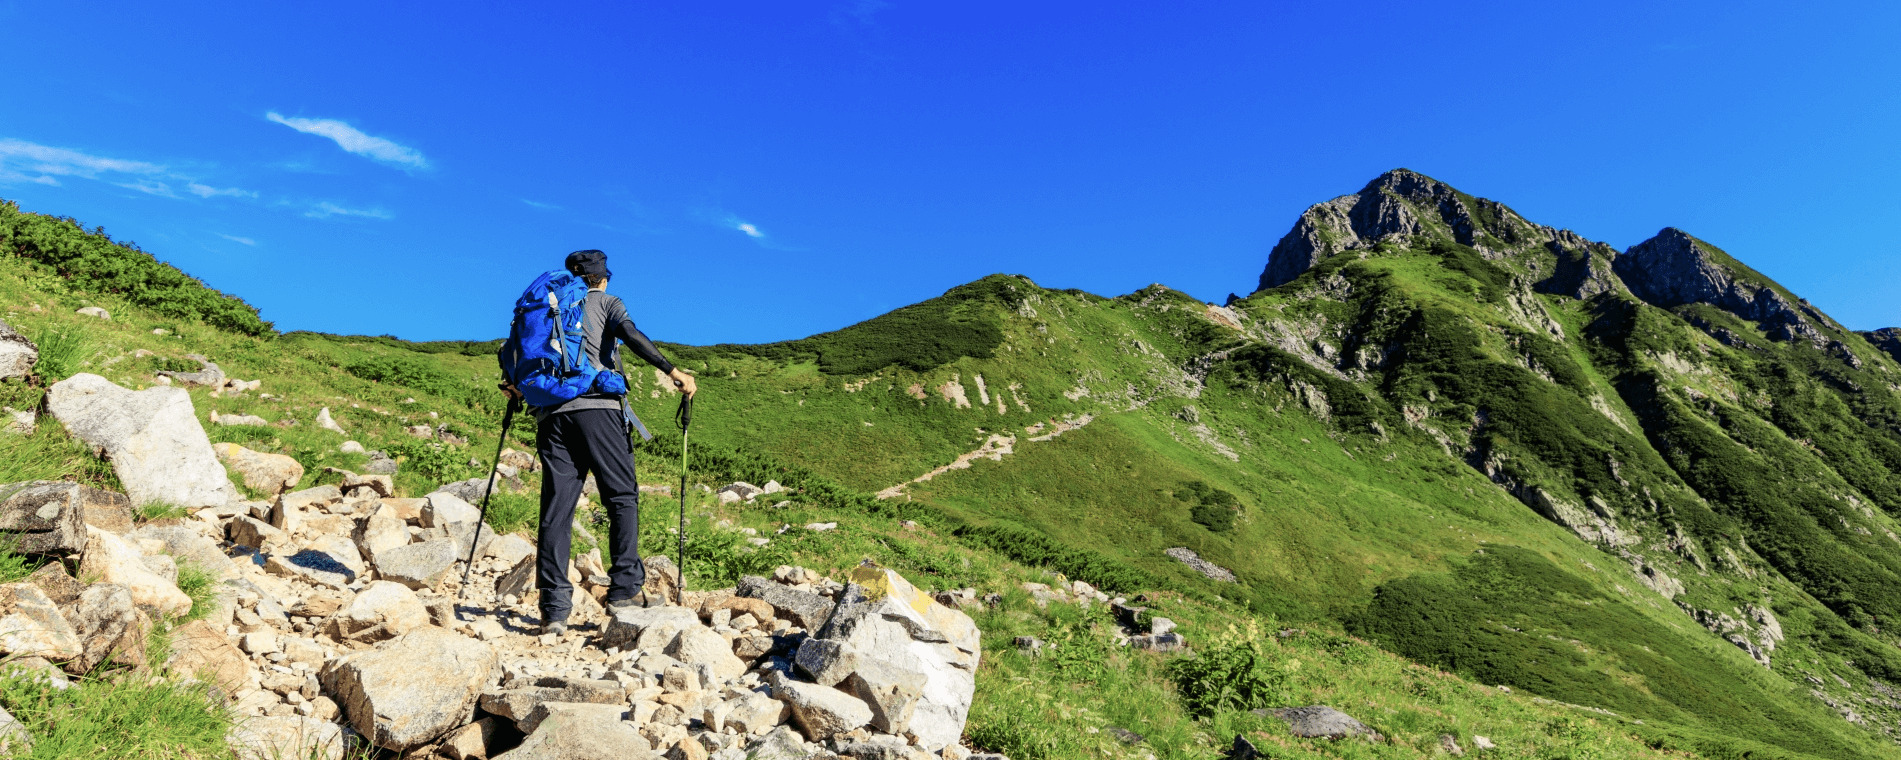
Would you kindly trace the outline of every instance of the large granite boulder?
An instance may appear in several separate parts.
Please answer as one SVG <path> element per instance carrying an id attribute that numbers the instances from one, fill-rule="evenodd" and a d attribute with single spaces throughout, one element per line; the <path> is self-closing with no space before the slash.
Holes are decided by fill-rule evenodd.
<path id="1" fill-rule="evenodd" d="M 255 681 L 256 673 L 249 659 L 222 631 L 214 629 L 203 620 L 197 620 L 174 629 L 171 638 L 171 651 L 165 666 L 176 674 L 197 678 L 215 686 L 225 695 L 231 695 Z"/>
<path id="2" fill-rule="evenodd" d="M 381 552 L 407 546 L 410 540 L 407 523 L 400 515 L 396 506 L 379 502 L 357 526 L 353 533 L 353 537 L 362 553 L 374 564 Z"/>
<path id="3" fill-rule="evenodd" d="M 603 648 L 619 648 L 625 651 L 637 648 L 661 652 L 672 645 L 682 631 L 692 627 L 701 627 L 699 616 L 688 608 L 673 606 L 647 607 L 628 607 L 612 610 L 600 642 Z"/>
<path id="4" fill-rule="evenodd" d="M 130 533 L 131 538 L 137 540 L 156 540 L 165 543 L 165 552 L 182 563 L 188 563 L 206 571 L 218 580 L 222 581 L 237 577 L 237 567 L 224 553 L 215 539 L 205 533 L 204 529 L 217 530 L 212 526 L 201 524 L 181 524 L 171 525 L 147 524 Z"/>
<path id="5" fill-rule="evenodd" d="M 375 555 L 375 568 L 379 578 L 400 583 L 412 589 L 421 589 L 435 586 L 452 570 L 459 559 L 454 541 L 449 539 L 438 539 L 384 550 Z"/>
<path id="6" fill-rule="evenodd" d="M 141 391 L 130 391 L 94 374 L 79 373 L 50 387 L 46 402 L 49 413 L 74 436 L 106 456 L 134 504 L 165 503 L 189 509 L 226 504 L 237 496 L 195 415 L 189 394 L 181 388 L 156 387 Z"/>
<path id="7" fill-rule="evenodd" d="M 408 586 L 392 581 L 374 581 L 354 596 L 347 605 L 337 611 L 334 617 L 335 634 L 342 638 L 377 640 L 397 637 L 431 624 L 428 609 Z"/>
<path id="8" fill-rule="evenodd" d="M 468 721 L 475 703 L 497 665 L 497 657 L 487 644 L 437 627 L 426 627 L 329 663 L 321 674 L 324 690 L 339 702 L 351 726 L 377 746 L 400 753 L 426 744 Z"/>
<path id="9" fill-rule="evenodd" d="M 853 695 L 830 687 L 791 680 L 779 671 L 774 671 L 771 682 L 772 696 L 788 705 L 793 719 L 805 735 L 813 741 L 823 741 L 866 725 L 873 719 L 873 712 L 866 703 Z"/>
<path id="10" fill-rule="evenodd" d="M 578 760 L 582 758 L 606 758 L 636 760 L 656 757 L 648 740 L 629 722 L 621 719 L 626 709 L 619 705 L 544 703 L 539 709 L 534 728 L 517 748 L 497 756 L 494 760 Z"/>
<path id="11" fill-rule="evenodd" d="M 814 632 L 827 621 L 833 613 L 834 603 L 820 595 L 795 589 L 758 576 L 746 576 L 740 580 L 737 589 L 738 596 L 759 599 L 771 605 L 779 618 L 790 620 L 793 624 Z"/>
<path id="12" fill-rule="evenodd" d="M 1324 705 L 1302 707 L 1252 710 L 1256 715 L 1277 717 L 1287 722 L 1291 733 L 1304 738 L 1344 739 L 1359 736 L 1366 736 L 1376 741 L 1383 739 L 1380 734 L 1351 716 Z"/>

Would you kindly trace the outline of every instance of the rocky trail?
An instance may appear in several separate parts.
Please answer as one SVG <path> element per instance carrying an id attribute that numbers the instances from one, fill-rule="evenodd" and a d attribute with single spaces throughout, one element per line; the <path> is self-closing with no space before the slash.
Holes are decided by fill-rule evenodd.
<path id="1" fill-rule="evenodd" d="M 727 589 L 685 592 L 683 605 L 604 609 L 607 580 L 598 549 L 570 564 L 576 610 L 565 635 L 541 634 L 534 585 L 535 547 L 517 535 L 495 535 L 468 501 L 450 490 L 399 499 L 388 474 L 340 472 L 342 483 L 291 491 L 305 474 L 292 458 L 208 441 L 183 390 L 165 386 L 134 392 L 82 373 L 49 388 L 47 414 L 108 458 L 128 493 L 118 494 L 73 483 L 42 481 L 0 486 L 0 528 L 22 553 L 52 559 L 24 582 L 0 586 L 0 654 L 58 684 L 101 667 L 148 673 L 147 634 L 194 610 L 180 576 L 198 573 L 211 577 L 210 613 L 170 630 L 171 652 L 159 669 L 209 682 L 241 718 L 228 739 L 241 757 L 344 757 L 348 751 L 465 758 L 967 758 L 973 754 L 960 745 L 981 653 L 978 628 L 957 606 L 976 602 L 976 591 L 927 594 L 893 571 L 867 563 L 838 580 L 790 565 Z M 655 599 L 676 599 L 676 570 L 668 557 L 647 557 L 647 593 Z M 189 514 L 137 524 L 132 505 L 158 500 L 186 507 Z M 227 467 L 253 490 L 275 493 L 269 500 L 242 501 L 225 476 Z M 477 559 L 463 589 L 461 559 L 473 550 Z M 13 741 L 31 742 L 15 723 Z"/>
<path id="2" fill-rule="evenodd" d="M 883 499 L 895 498 L 904 494 L 906 488 L 913 484 L 929 481 L 948 472 L 970 468 L 975 460 L 982 459 L 1001 462 L 1004 457 L 1013 453 L 1018 441 L 1017 436 L 1006 434 L 990 434 L 978 448 L 960 455 L 950 463 L 933 469 L 908 481 L 877 492 L 876 498 Z M 1091 413 L 1030 425 L 1023 430 L 1027 442 L 1043 442 L 1051 440 L 1065 433 L 1085 426 L 1096 418 Z"/>

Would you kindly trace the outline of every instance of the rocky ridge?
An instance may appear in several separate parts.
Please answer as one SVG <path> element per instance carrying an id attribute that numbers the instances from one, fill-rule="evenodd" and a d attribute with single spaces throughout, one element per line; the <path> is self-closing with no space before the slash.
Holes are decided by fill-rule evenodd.
<path id="1" fill-rule="evenodd" d="M 1434 239 L 1472 248 L 1487 259 L 1509 264 L 1517 285 L 1581 300 L 1623 290 L 1662 308 L 1705 303 L 1757 324 L 1772 340 L 1805 342 L 1829 350 L 1859 366 L 1860 360 L 1841 339 L 1842 328 L 1804 300 L 1797 299 L 1713 246 L 1671 226 L 1620 253 L 1603 243 L 1588 240 L 1572 232 L 1531 223 L 1500 203 L 1463 194 L 1443 182 L 1401 168 L 1380 175 L 1358 193 L 1316 204 L 1305 211 L 1272 250 L 1255 292 L 1285 285 L 1330 257 L 1389 244 L 1404 247 L 1428 247 Z M 1720 326 L 1698 325 L 1727 344 L 1739 345 L 1747 340 Z M 1883 341 L 1879 333 L 1866 333 L 1871 342 Z M 1891 334 L 1888 345 L 1901 345 Z"/>
<path id="2" fill-rule="evenodd" d="M 1370 249 L 1382 243 L 1412 245 L 1439 238 L 1474 248 L 1492 260 L 1514 255 L 1527 260 L 1541 290 L 1566 293 L 1582 299 L 1618 287 L 1609 265 L 1616 253 L 1605 244 L 1589 241 L 1570 231 L 1533 224 L 1499 202 L 1467 196 L 1444 183 L 1409 170 L 1399 169 L 1381 174 L 1359 192 L 1317 204 L 1304 211 L 1290 231 L 1273 247 L 1256 292 L 1287 284 L 1322 261 L 1345 252 Z"/>

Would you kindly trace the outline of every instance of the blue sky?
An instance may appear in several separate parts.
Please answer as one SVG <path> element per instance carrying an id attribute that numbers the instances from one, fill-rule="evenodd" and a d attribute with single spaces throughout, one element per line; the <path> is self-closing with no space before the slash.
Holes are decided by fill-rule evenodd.
<path id="1" fill-rule="evenodd" d="M 1716 243 L 1858 329 L 1901 324 L 1901 77 L 1901 6 L 1737 3 L 1528 4 L 846 2 L 486 4 L 460 3 L 26 4 L 0 1 L 0 197 L 105 229 L 258 306 L 281 328 L 396 335 L 419 340 L 503 335 L 513 294 L 571 249 L 604 248 L 637 321 L 656 339 L 695 343 L 772 341 L 838 328 L 997 271 L 1113 296 L 1157 281 L 1212 301 L 1251 289 L 1271 247 L 1307 205 L 1356 190 L 1381 171 L 1403 165 L 1512 206 L 1529 218 L 1625 247 L 1673 225 Z"/>

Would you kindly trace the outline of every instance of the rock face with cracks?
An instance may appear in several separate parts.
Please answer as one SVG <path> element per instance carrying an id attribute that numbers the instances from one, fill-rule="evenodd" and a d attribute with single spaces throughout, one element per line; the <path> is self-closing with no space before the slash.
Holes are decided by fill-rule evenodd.
<path id="1" fill-rule="evenodd" d="M 57 660 L 77 658 L 83 651 L 77 634 L 52 601 L 35 585 L 28 583 L 0 584 L 0 652 L 10 657 L 41 657 Z"/>
<path id="2" fill-rule="evenodd" d="M 901 722 L 926 748 L 937 749 L 958 742 L 975 692 L 975 672 L 980 656 L 980 634 L 973 621 L 963 613 L 939 604 L 893 571 L 868 564 L 855 569 L 833 615 L 817 635 L 800 647 L 800 669 L 844 680 L 863 671 L 855 686 L 869 696 L 864 702 L 883 706 L 885 720 Z"/>
<path id="3" fill-rule="evenodd" d="M 88 543 L 79 570 L 79 576 L 97 578 L 101 582 L 121 585 L 129 592 L 133 602 L 142 608 L 164 615 L 181 615 L 190 610 L 194 602 L 173 581 L 153 571 L 138 548 L 110 532 L 88 526 Z"/>
<path id="4" fill-rule="evenodd" d="M 83 650 L 80 656 L 67 662 L 69 672 L 84 673 L 109 660 L 136 666 L 145 661 L 145 642 L 150 626 L 148 617 L 134 604 L 132 596 L 124 586 L 110 583 L 94 583 L 86 588 L 64 612 L 79 638 Z"/>
<path id="5" fill-rule="evenodd" d="M 92 490 L 76 484 L 53 481 L 33 481 L 0 486 L 0 539 L 8 542 L 12 551 L 25 553 L 76 556 L 84 549 L 87 540 L 84 517 L 87 492 Z"/>
<path id="6" fill-rule="evenodd" d="M 127 390 L 97 375 L 81 373 L 53 385 L 47 394 L 47 411 L 78 439 L 105 455 L 133 502 L 141 504 L 157 502 L 187 508 L 224 505 L 237 496 L 194 413 L 190 395 L 181 388 L 156 387 L 140 391 Z"/>
<path id="7" fill-rule="evenodd" d="M 379 747 L 399 752 L 421 746 L 468 721 L 473 705 L 496 665 L 496 655 L 486 644 L 433 626 L 390 640 L 367 652 L 360 652 L 331 662 L 322 672 L 325 689 L 334 695 L 352 727 Z"/>

